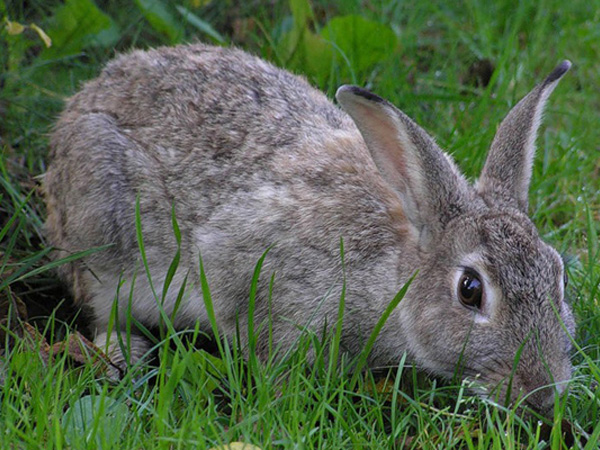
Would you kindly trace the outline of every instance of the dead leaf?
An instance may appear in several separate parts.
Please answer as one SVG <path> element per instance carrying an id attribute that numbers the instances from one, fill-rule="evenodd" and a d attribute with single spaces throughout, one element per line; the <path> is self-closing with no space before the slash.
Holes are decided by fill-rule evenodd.
<path id="1" fill-rule="evenodd" d="M 34 23 L 28 25 L 24 25 L 18 22 L 12 21 L 5 19 L 5 25 L 8 35 L 18 35 L 23 33 L 27 27 L 37 33 L 40 38 L 48 48 L 52 46 L 52 41 L 50 37 L 39 26 Z"/>
<path id="2" fill-rule="evenodd" d="M 208 449 L 211 450 L 262 450 L 261 448 L 251 444 L 240 442 L 231 442 L 233 443 L 226 444 L 222 446 L 212 447 L 214 448 Z"/>
<path id="3" fill-rule="evenodd" d="M 212 0 L 191 0 L 191 5 L 195 8 L 200 8 L 206 6 Z"/>
<path id="4" fill-rule="evenodd" d="M 0 355 L 4 353 L 6 348 L 11 349 L 16 347 L 17 340 L 22 343 L 22 352 L 38 352 L 42 359 L 46 364 L 52 359 L 66 352 L 70 361 L 80 366 L 92 364 L 101 374 L 111 368 L 116 367 L 104 352 L 84 336 L 77 331 L 73 331 L 66 340 L 50 345 L 42 334 L 33 326 L 27 322 L 27 308 L 23 301 L 7 289 L 0 294 L 0 345 Z"/>
<path id="5" fill-rule="evenodd" d="M 21 34 L 25 30 L 25 26 L 17 22 L 11 21 L 7 19 L 5 23 L 6 23 L 6 29 L 9 35 L 16 35 Z"/>
<path id="6" fill-rule="evenodd" d="M 28 26 L 33 30 L 34 30 L 43 41 L 47 48 L 51 47 L 52 45 L 52 41 L 50 37 L 38 26 L 34 23 L 33 23 Z"/>
<path id="7" fill-rule="evenodd" d="M 51 347 L 50 352 L 53 355 L 67 351 L 68 355 L 72 361 L 82 365 L 91 362 L 95 365 L 103 364 L 102 365 L 111 364 L 111 362 L 107 355 L 97 346 L 78 332 L 74 331 L 69 337 L 67 341 L 63 341 L 56 343 Z"/>

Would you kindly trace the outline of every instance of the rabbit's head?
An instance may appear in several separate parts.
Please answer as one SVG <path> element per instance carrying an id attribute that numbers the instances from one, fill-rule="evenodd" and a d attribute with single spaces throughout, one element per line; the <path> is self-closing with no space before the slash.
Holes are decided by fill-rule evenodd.
<path id="1" fill-rule="evenodd" d="M 565 272 L 561 258 L 554 249 L 542 241 L 527 214 L 528 194 L 536 136 L 545 102 L 559 80 L 571 66 L 566 60 L 515 106 L 499 127 L 480 177 L 474 186 L 468 183 L 450 158 L 438 148 L 433 139 L 409 118 L 385 100 L 357 87 L 343 86 L 337 92 L 338 101 L 354 120 L 364 139 L 381 174 L 394 189 L 403 205 L 404 220 L 409 224 L 419 260 L 412 265 L 420 271 L 399 308 L 400 325 L 407 337 L 410 354 L 417 364 L 437 374 L 452 376 L 458 370 L 466 377 L 479 379 L 489 396 L 496 392 L 511 402 L 523 396 L 528 404 L 543 412 L 552 406 L 555 392 L 562 392 L 571 375 L 570 349 L 574 323 L 570 309 L 564 300 Z"/>

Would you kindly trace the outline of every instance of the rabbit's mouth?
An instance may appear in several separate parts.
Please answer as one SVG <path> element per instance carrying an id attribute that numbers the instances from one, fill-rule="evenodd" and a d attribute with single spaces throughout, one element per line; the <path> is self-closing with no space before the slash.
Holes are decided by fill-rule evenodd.
<path id="1" fill-rule="evenodd" d="M 534 386 L 530 386 L 531 383 L 521 380 L 517 374 L 513 376 L 504 378 L 500 381 L 487 381 L 480 377 L 465 377 L 464 381 L 467 385 L 468 390 L 475 395 L 490 400 L 496 404 L 525 413 L 529 413 L 533 412 L 543 416 L 548 417 L 552 415 L 556 399 L 567 393 L 569 379 L 556 382 Z"/>

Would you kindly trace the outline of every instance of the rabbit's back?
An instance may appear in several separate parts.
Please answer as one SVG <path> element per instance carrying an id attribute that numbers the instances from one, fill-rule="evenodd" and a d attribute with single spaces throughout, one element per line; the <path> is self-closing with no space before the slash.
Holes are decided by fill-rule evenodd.
<path id="1" fill-rule="evenodd" d="M 90 82 L 69 102 L 68 111 L 77 115 L 101 111 L 114 117 L 120 126 L 136 134 L 135 138 L 178 149 L 183 152 L 201 148 L 203 152 L 212 152 L 214 157 L 225 157 L 248 139 L 276 148 L 300 142 L 299 136 L 313 129 L 315 135 L 324 130 L 355 129 L 353 122 L 320 92 L 313 88 L 303 79 L 239 50 L 197 44 L 193 45 L 134 52 L 122 55 L 109 63 L 98 78 Z"/>

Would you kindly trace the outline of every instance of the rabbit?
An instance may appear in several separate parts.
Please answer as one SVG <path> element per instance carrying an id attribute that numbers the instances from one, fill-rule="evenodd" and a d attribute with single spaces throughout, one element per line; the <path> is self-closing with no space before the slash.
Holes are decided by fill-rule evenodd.
<path id="1" fill-rule="evenodd" d="M 303 329 L 335 329 L 342 290 L 346 291 L 340 346 L 347 354 L 358 355 L 391 300 L 414 274 L 408 291 L 389 317 L 373 345 L 368 362 L 372 367 L 397 364 L 405 354 L 412 364 L 438 377 L 452 377 L 459 367 L 464 378 L 478 381 L 483 396 L 496 392 L 545 412 L 564 391 L 571 376 L 570 348 L 575 325 L 571 309 L 564 299 L 565 270 L 559 253 L 543 241 L 528 216 L 528 194 L 537 133 L 546 99 L 572 64 L 565 60 L 509 112 L 499 127 L 478 180 L 472 185 L 425 131 L 389 102 L 360 87 L 344 85 L 335 94 L 341 109 L 302 78 L 243 51 L 197 43 L 124 53 L 108 63 L 98 78 L 86 83 L 67 103 L 50 136 L 50 162 L 44 180 L 47 209 L 47 237 L 57 259 L 98 246 L 109 246 L 60 266 L 59 275 L 71 289 L 76 302 L 91 311 L 97 344 L 106 345 L 116 361 L 124 364 L 125 356 L 119 353 L 114 331 L 107 336 L 115 299 L 119 327 L 124 328 L 129 314 L 146 327 L 156 327 L 160 320 L 158 301 L 171 316 L 183 285 L 184 294 L 172 324 L 179 331 L 196 326 L 208 333 L 212 329 L 199 280 L 201 258 L 210 289 L 219 333 L 231 339 L 239 333 L 243 345 L 247 345 L 249 291 L 255 264 L 268 248 L 258 285 L 254 316 L 255 329 L 270 319 L 273 341 L 281 352 L 292 347 Z M 160 294 L 178 245 L 172 225 L 172 214 L 177 218 L 181 241 L 179 265 L 163 302 Z M 150 347 L 140 332 L 128 342 L 131 361 L 138 361 Z M 145 276 L 136 235 L 136 198 L 139 204 L 143 242 L 150 276 Z M 268 351 L 265 325 L 257 338 L 255 351 L 261 359 Z"/>

